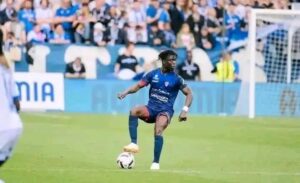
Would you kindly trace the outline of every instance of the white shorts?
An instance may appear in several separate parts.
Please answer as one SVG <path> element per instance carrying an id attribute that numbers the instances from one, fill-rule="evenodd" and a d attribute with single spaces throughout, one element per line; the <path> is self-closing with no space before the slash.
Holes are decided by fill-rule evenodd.
<path id="1" fill-rule="evenodd" d="M 5 131 L 0 131 L 0 161 L 4 161 L 11 157 L 12 155 L 13 150 L 15 146 L 16 145 L 18 140 L 22 133 L 22 128 L 18 128 L 14 129 L 10 129 Z"/>

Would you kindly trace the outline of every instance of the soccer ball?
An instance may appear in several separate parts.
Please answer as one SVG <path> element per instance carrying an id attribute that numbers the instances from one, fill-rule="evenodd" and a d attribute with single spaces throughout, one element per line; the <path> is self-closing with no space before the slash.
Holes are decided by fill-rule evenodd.
<path id="1" fill-rule="evenodd" d="M 117 160 L 117 164 L 120 168 L 125 169 L 130 169 L 134 167 L 135 162 L 133 154 L 128 152 L 123 152 L 118 156 Z"/>

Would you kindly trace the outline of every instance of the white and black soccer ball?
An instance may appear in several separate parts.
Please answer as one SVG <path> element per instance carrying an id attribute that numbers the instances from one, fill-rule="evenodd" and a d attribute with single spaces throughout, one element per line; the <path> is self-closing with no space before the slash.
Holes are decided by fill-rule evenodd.
<path id="1" fill-rule="evenodd" d="M 118 156 L 117 160 L 117 164 L 120 168 L 125 169 L 129 169 L 133 168 L 135 164 L 135 160 L 133 154 L 128 152 L 123 152 Z"/>

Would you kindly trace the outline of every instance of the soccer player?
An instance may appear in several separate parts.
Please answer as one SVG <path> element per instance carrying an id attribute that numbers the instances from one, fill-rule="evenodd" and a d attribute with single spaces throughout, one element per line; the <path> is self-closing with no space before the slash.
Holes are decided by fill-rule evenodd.
<path id="1" fill-rule="evenodd" d="M 138 83 L 118 94 L 118 99 L 123 99 L 129 94 L 135 93 L 145 86 L 150 85 L 149 96 L 149 100 L 147 105 L 135 107 L 131 109 L 129 117 L 129 131 L 131 140 L 130 144 L 124 147 L 124 151 L 129 152 L 136 153 L 140 150 L 137 144 L 137 136 L 138 118 L 148 123 L 154 123 L 154 129 L 155 133 L 154 140 L 154 158 L 150 170 L 160 170 L 159 162 L 163 144 L 163 132 L 169 124 L 174 113 L 173 106 L 179 90 L 186 96 L 185 104 L 179 116 L 179 121 L 186 121 L 189 108 L 192 102 L 192 93 L 190 88 L 185 84 L 183 79 L 178 75 L 174 71 L 176 64 L 177 54 L 171 50 L 166 50 L 159 53 L 159 58 L 162 62 L 162 67 L 154 70 L 145 75 Z"/>
<path id="2" fill-rule="evenodd" d="M 19 94 L 15 83 L 13 77 L 12 72 L 6 59 L 4 56 L 2 48 L 3 40 L 3 34 L 0 29 L 0 167 L 11 157 L 13 148 L 14 148 L 19 137 L 21 135 L 23 126 L 19 116 L 17 112 L 19 111 L 20 107 L 18 96 Z M 4 183 L 1 179 L 0 183 Z"/>

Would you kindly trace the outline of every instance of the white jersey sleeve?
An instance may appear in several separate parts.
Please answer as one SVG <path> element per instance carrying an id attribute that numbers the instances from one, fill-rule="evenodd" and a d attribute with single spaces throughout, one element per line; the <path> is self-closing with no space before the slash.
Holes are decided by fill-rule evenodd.
<path id="1" fill-rule="evenodd" d="M 0 66 L 0 117 L 0 131 L 13 129 L 18 128 L 22 128 L 22 124 L 18 114 L 17 114 L 15 106 L 12 98 L 18 96 L 19 92 L 17 90 L 16 84 L 13 78 L 12 72 L 8 69 L 1 65 Z"/>

